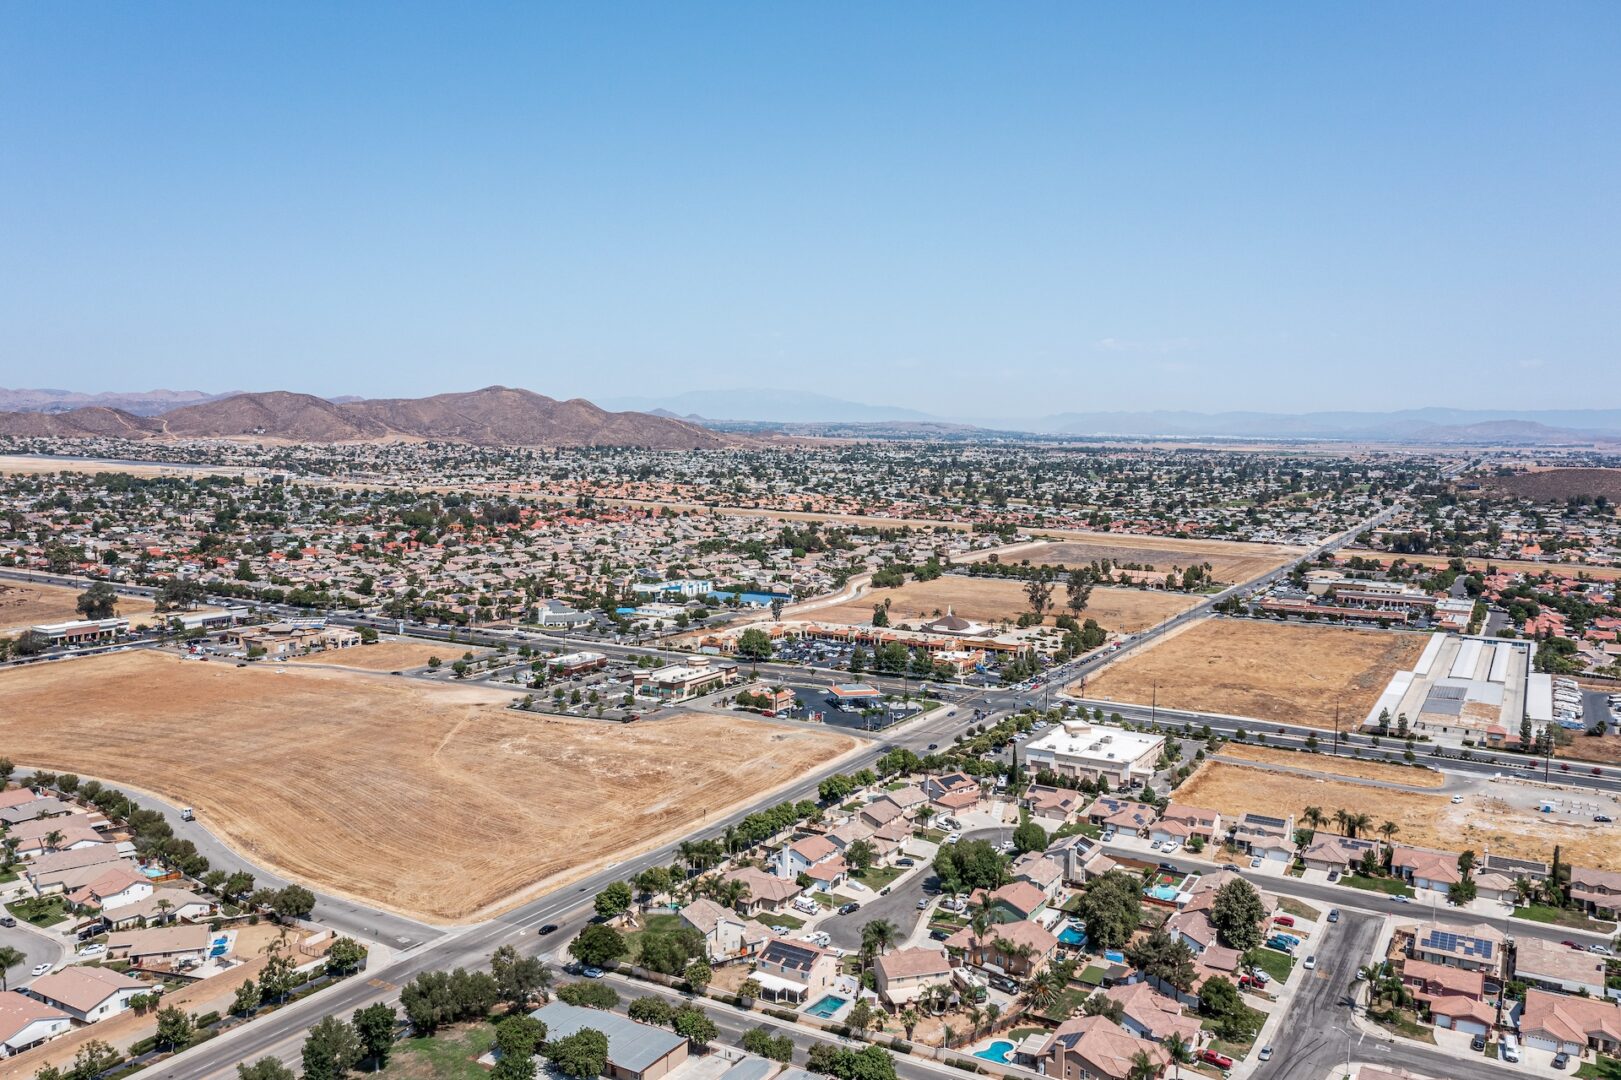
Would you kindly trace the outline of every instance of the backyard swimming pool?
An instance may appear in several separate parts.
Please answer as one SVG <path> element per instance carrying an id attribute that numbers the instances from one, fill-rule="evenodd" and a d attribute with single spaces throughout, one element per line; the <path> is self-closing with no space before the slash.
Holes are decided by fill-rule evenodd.
<path id="1" fill-rule="evenodd" d="M 808 1014 L 819 1018 L 828 1019 L 834 1016 L 842 1007 L 848 1003 L 847 999 L 831 994 L 822 998 L 806 1010 Z"/>
<path id="2" fill-rule="evenodd" d="M 974 1053 L 975 1057 L 994 1062 L 1004 1064 L 1008 1063 L 1009 1056 L 1014 1048 L 1014 1044 L 1006 1040 L 996 1040 L 987 1047 Z"/>
<path id="3" fill-rule="evenodd" d="M 1178 888 L 1171 885 L 1155 885 L 1146 890 L 1146 895 L 1152 899 L 1167 903 L 1174 902 L 1179 894 Z"/>
<path id="4" fill-rule="evenodd" d="M 1058 936 L 1058 940 L 1063 944 L 1075 947 L 1084 947 L 1088 939 L 1084 930 L 1073 926 L 1066 926 Z"/>

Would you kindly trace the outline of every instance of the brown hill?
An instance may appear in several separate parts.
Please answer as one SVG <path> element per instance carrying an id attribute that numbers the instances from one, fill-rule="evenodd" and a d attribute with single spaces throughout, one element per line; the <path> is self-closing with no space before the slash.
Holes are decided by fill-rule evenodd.
<path id="1" fill-rule="evenodd" d="M 1621 504 L 1621 469 L 1607 468 L 1551 468 L 1525 472 L 1505 477 L 1491 477 L 1480 480 L 1483 487 L 1542 503 L 1562 503 L 1573 497 L 1596 498 L 1602 496 L 1613 504 Z"/>
<path id="2" fill-rule="evenodd" d="M 418 399 L 376 399 L 354 402 L 341 407 L 350 414 L 379 424 L 401 435 L 487 445 L 529 445 L 574 446 L 603 445 L 641 446 L 659 449 L 690 449 L 722 446 L 728 441 L 723 436 L 687 422 L 639 413 L 610 413 L 583 399 L 560 401 L 526 390 L 494 386 L 471 392 L 442 394 Z"/>
<path id="3" fill-rule="evenodd" d="M 687 422 L 633 412 L 611 413 L 581 399 L 560 401 L 525 390 L 495 386 L 467 393 L 442 394 L 420 399 L 374 399 L 337 403 L 311 395 L 281 391 L 243 394 L 175 409 L 151 419 L 100 407 L 75 409 L 55 414 L 0 413 L 0 435 L 41 437 L 208 438 L 257 438 L 314 443 L 410 439 L 520 446 L 634 446 L 675 450 L 720 447 L 731 441 L 728 437 Z"/>

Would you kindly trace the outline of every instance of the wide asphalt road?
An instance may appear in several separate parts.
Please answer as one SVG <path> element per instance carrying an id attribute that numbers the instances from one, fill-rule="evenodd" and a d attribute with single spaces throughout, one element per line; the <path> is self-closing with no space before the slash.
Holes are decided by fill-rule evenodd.
<path id="1" fill-rule="evenodd" d="M 863 928 L 869 923 L 882 919 L 891 923 L 898 931 L 896 942 L 904 941 L 915 929 L 918 921 L 925 913 L 917 904 L 930 895 L 928 889 L 938 890 L 938 879 L 932 867 L 925 867 L 893 886 L 889 894 L 862 901 L 862 907 L 848 915 L 838 915 L 824 921 L 816 928 L 827 932 L 834 945 L 851 951 L 858 950 L 862 943 Z M 963 835 L 963 840 L 986 840 L 997 846 L 1011 838 L 1012 827 L 975 830 Z"/>

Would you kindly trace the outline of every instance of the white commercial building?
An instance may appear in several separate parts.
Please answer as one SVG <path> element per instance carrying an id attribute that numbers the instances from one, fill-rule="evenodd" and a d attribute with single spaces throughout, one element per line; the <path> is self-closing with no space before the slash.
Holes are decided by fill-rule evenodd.
<path id="1" fill-rule="evenodd" d="M 1062 776 L 1095 780 L 1105 776 L 1116 790 L 1147 781 L 1152 775 L 1165 743 L 1163 736 L 1131 731 L 1109 725 L 1095 724 L 1082 720 L 1066 720 L 1024 747 L 1025 766 L 1032 771 L 1048 769 Z"/>

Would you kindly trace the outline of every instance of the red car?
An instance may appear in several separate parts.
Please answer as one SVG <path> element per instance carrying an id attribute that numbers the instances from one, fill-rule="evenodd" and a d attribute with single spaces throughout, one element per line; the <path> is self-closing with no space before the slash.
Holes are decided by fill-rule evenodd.
<path id="1" fill-rule="evenodd" d="M 1295 920 L 1293 916 L 1287 915 L 1279 915 L 1274 918 L 1274 924 L 1291 928 L 1295 926 Z"/>
<path id="2" fill-rule="evenodd" d="M 1207 1048 L 1199 1054 L 1200 1060 L 1224 1070 L 1231 1069 L 1233 1062 L 1232 1058 Z"/>
<path id="3" fill-rule="evenodd" d="M 1574 949 L 1580 949 L 1583 947 L 1576 942 L 1568 939 L 1562 941 L 1561 944 L 1566 947 Z"/>

